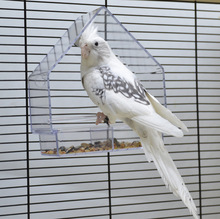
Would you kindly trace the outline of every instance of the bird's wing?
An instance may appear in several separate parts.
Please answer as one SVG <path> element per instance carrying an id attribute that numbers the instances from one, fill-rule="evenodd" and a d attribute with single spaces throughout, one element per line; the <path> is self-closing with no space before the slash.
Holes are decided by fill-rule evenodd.
<path id="1" fill-rule="evenodd" d="M 167 120 L 174 125 L 182 129 L 183 130 L 188 132 L 188 129 L 184 123 L 179 119 L 167 108 L 160 104 L 160 102 L 153 96 L 150 93 L 146 92 L 146 94 L 149 100 L 157 113 L 162 117 Z"/>
<path id="2" fill-rule="evenodd" d="M 183 137 L 183 132 L 178 128 L 172 124 L 167 120 L 163 118 L 159 115 L 155 113 L 152 115 L 148 115 L 136 116 L 130 119 L 133 121 L 135 121 L 135 122 L 148 127 L 153 128 L 153 129 L 166 134 L 175 136 L 176 137 Z"/>
<path id="3" fill-rule="evenodd" d="M 125 118 L 129 118 L 134 121 L 143 125 L 145 125 L 163 133 L 173 135 L 179 137 L 183 136 L 182 131 L 169 121 L 165 118 L 161 117 L 164 115 L 160 111 L 160 115 L 155 111 L 155 107 L 156 103 L 152 96 L 147 96 L 144 88 L 140 82 L 134 76 L 132 77 L 128 76 L 129 80 L 125 79 L 125 77 L 120 76 L 108 66 L 102 66 L 95 70 L 95 74 L 94 74 L 91 79 L 88 73 L 87 78 L 87 82 L 86 89 L 89 95 L 93 102 L 99 106 L 104 113 L 110 117 L 110 123 L 111 121 L 111 117 L 115 119 L 117 118 L 121 119 Z"/>

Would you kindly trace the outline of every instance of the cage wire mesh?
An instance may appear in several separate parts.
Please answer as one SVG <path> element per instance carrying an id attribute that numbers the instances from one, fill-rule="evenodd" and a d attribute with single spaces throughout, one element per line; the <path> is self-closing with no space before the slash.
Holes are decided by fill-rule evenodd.
<path id="1" fill-rule="evenodd" d="M 24 1 L 0 1 L 1 7 L 1 89 L 1 139 L 1 193 L 0 204 L 1 208 L 0 217 L 5 218 L 63 218 L 130 218 L 190 218 L 189 212 L 178 199 L 168 192 L 156 171 L 153 163 L 146 163 L 146 159 L 141 150 L 116 152 L 110 153 L 110 161 L 107 166 L 107 159 L 108 153 L 91 154 L 87 156 L 63 157 L 52 157 L 40 156 L 39 149 L 38 135 L 29 135 L 28 125 L 25 121 L 28 115 L 25 90 L 26 77 L 55 43 L 75 18 L 87 11 L 91 11 L 100 5 L 102 1 L 27 1 L 27 8 L 24 8 Z M 174 160 L 195 200 L 202 217 L 206 219 L 214 219 L 219 218 L 220 200 L 220 165 L 219 106 L 219 75 L 219 62 L 220 36 L 219 20 L 220 4 L 162 1 L 138 1 L 122 0 L 108 0 L 108 7 L 144 46 L 149 49 L 165 68 L 166 72 L 166 83 L 168 107 L 184 121 L 190 130 L 183 138 L 179 139 L 168 136 L 164 138 L 166 146 Z M 58 78 L 61 85 L 65 79 L 71 84 L 79 81 L 78 76 L 73 81 L 72 77 L 78 75 L 78 53 L 72 53 L 68 52 L 59 63 L 50 75 L 51 99 L 56 98 L 52 86 Z M 64 88 L 56 88 L 57 94 L 61 92 L 65 94 Z M 68 112 L 68 108 L 56 109 L 53 105 L 52 110 L 59 110 Z M 109 170 L 111 188 L 108 187 L 108 168 Z M 110 203 L 107 201 L 111 190 Z M 74 107 L 69 113 L 75 113 Z M 23 69 L 28 65 L 27 72 Z M 196 19 L 198 26 L 194 25 Z M 58 116 L 53 112 L 53 117 Z M 26 21 L 27 27 L 23 26 Z M 29 57 L 25 60 L 24 56 Z"/>
<path id="2" fill-rule="evenodd" d="M 96 114 L 99 110 L 89 99 L 81 84 L 80 65 L 80 51 L 78 47 L 78 42 L 81 35 L 91 23 L 98 27 L 98 34 L 107 41 L 115 54 L 131 71 L 135 73 L 146 89 L 152 94 L 159 99 L 162 104 L 166 105 L 165 81 L 163 67 L 150 54 L 124 27 L 108 9 L 103 6 L 76 19 L 73 23 L 43 59 L 29 77 L 29 92 L 31 123 L 31 129 L 33 133 L 39 134 L 41 150 L 42 154 L 51 155 L 57 155 L 78 154 L 90 152 L 119 150 L 139 148 L 141 147 L 139 140 L 135 133 L 127 126 L 119 121 L 111 127 L 104 125 L 95 126 Z M 59 64 L 62 59 L 68 59 L 68 52 L 74 53 L 77 60 L 77 65 L 71 66 L 73 74 L 66 76 Z"/>

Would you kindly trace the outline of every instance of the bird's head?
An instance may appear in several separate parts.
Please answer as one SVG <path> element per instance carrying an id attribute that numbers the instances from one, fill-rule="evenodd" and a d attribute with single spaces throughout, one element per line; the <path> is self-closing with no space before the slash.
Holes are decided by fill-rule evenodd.
<path id="1" fill-rule="evenodd" d="M 106 64 L 107 61 L 110 57 L 112 53 L 110 48 L 107 42 L 97 34 L 97 27 L 96 27 L 92 24 L 90 24 L 82 34 L 81 39 L 80 37 L 79 45 L 81 49 L 81 55 L 82 63 L 88 67 L 97 67 L 95 66 Z"/>

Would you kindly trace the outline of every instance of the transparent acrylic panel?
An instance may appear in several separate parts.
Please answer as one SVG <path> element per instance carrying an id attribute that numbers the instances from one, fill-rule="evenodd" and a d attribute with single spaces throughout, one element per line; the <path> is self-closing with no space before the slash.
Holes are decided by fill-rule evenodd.
<path id="1" fill-rule="evenodd" d="M 79 126 L 78 128 L 70 130 L 63 130 L 56 133 L 51 134 L 40 134 L 41 152 L 45 155 L 55 155 L 64 156 L 81 154 L 99 152 L 103 152 L 117 150 L 123 150 L 136 149 L 141 148 L 141 144 L 139 139 L 137 136 L 127 125 L 117 124 L 112 127 L 108 127 L 104 124 L 97 126 L 91 126 L 93 125 L 85 126 Z M 56 136 L 57 138 L 57 144 L 56 141 Z"/>
<path id="2" fill-rule="evenodd" d="M 136 133 L 132 130 L 127 125 L 123 124 L 116 124 L 118 125 L 114 126 L 114 150 L 124 150 L 133 149 L 137 149 L 142 147 L 140 141 L 140 140 Z"/>
<path id="3" fill-rule="evenodd" d="M 36 132 L 47 131 L 47 132 L 52 129 L 51 128 L 48 122 L 51 115 L 49 104 L 50 105 L 49 100 L 50 102 L 50 100 L 48 96 L 48 88 L 47 77 L 47 73 L 40 73 L 42 74 L 37 74 L 29 76 L 29 97 L 31 108 L 30 107 L 31 121 L 31 126 L 32 132 Z"/>
<path id="4" fill-rule="evenodd" d="M 67 131 L 66 133 L 61 133 L 59 134 L 63 134 L 63 136 L 60 136 L 60 143 L 62 142 L 63 145 L 66 145 L 60 147 L 59 153 L 68 155 L 73 154 L 80 154 L 84 153 L 97 152 L 112 151 L 113 149 L 113 129 L 112 127 L 108 128 L 106 126 L 104 127 L 100 126 L 102 127 L 94 127 L 89 129 L 85 129 L 81 132 L 77 131 L 76 132 L 72 132 L 71 135 L 75 135 L 73 141 L 71 141 L 71 146 L 67 147 L 66 140 L 64 140 L 64 136 L 65 134 L 67 140 L 68 139 L 70 138 L 66 136 L 67 135 Z"/>
<path id="5" fill-rule="evenodd" d="M 41 151 L 42 154 L 47 155 L 58 155 L 58 146 L 57 137 L 57 133 L 40 133 L 39 136 Z"/>
<path id="6" fill-rule="evenodd" d="M 88 97 L 81 84 L 80 65 L 80 51 L 78 47 L 78 43 L 81 35 L 88 26 L 92 23 L 98 27 L 98 34 L 106 40 L 116 55 L 131 71 L 135 73 L 146 89 L 152 94 L 159 99 L 161 103 L 166 105 L 165 84 L 163 68 L 150 54 L 126 29 L 109 10 L 104 7 L 98 9 L 80 17 L 76 20 L 73 23 L 44 58 L 29 77 L 29 92 L 32 132 L 40 133 L 41 137 L 40 140 L 42 153 L 58 155 L 77 154 L 90 152 L 129 149 L 141 147 L 140 141 L 137 135 L 127 126 L 120 121 L 108 128 L 104 125 L 95 126 L 96 114 L 98 107 L 94 105 Z M 74 54 L 74 58 L 73 63 L 68 59 Z M 69 64 L 63 67 L 65 63 Z"/>

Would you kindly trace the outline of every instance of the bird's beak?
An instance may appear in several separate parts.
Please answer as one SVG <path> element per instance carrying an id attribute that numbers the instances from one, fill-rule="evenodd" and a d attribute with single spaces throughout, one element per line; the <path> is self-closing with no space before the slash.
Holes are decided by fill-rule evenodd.
<path id="1" fill-rule="evenodd" d="M 85 44 L 81 46 L 81 56 L 85 59 L 87 59 L 90 53 L 90 50 L 87 44 Z"/>

